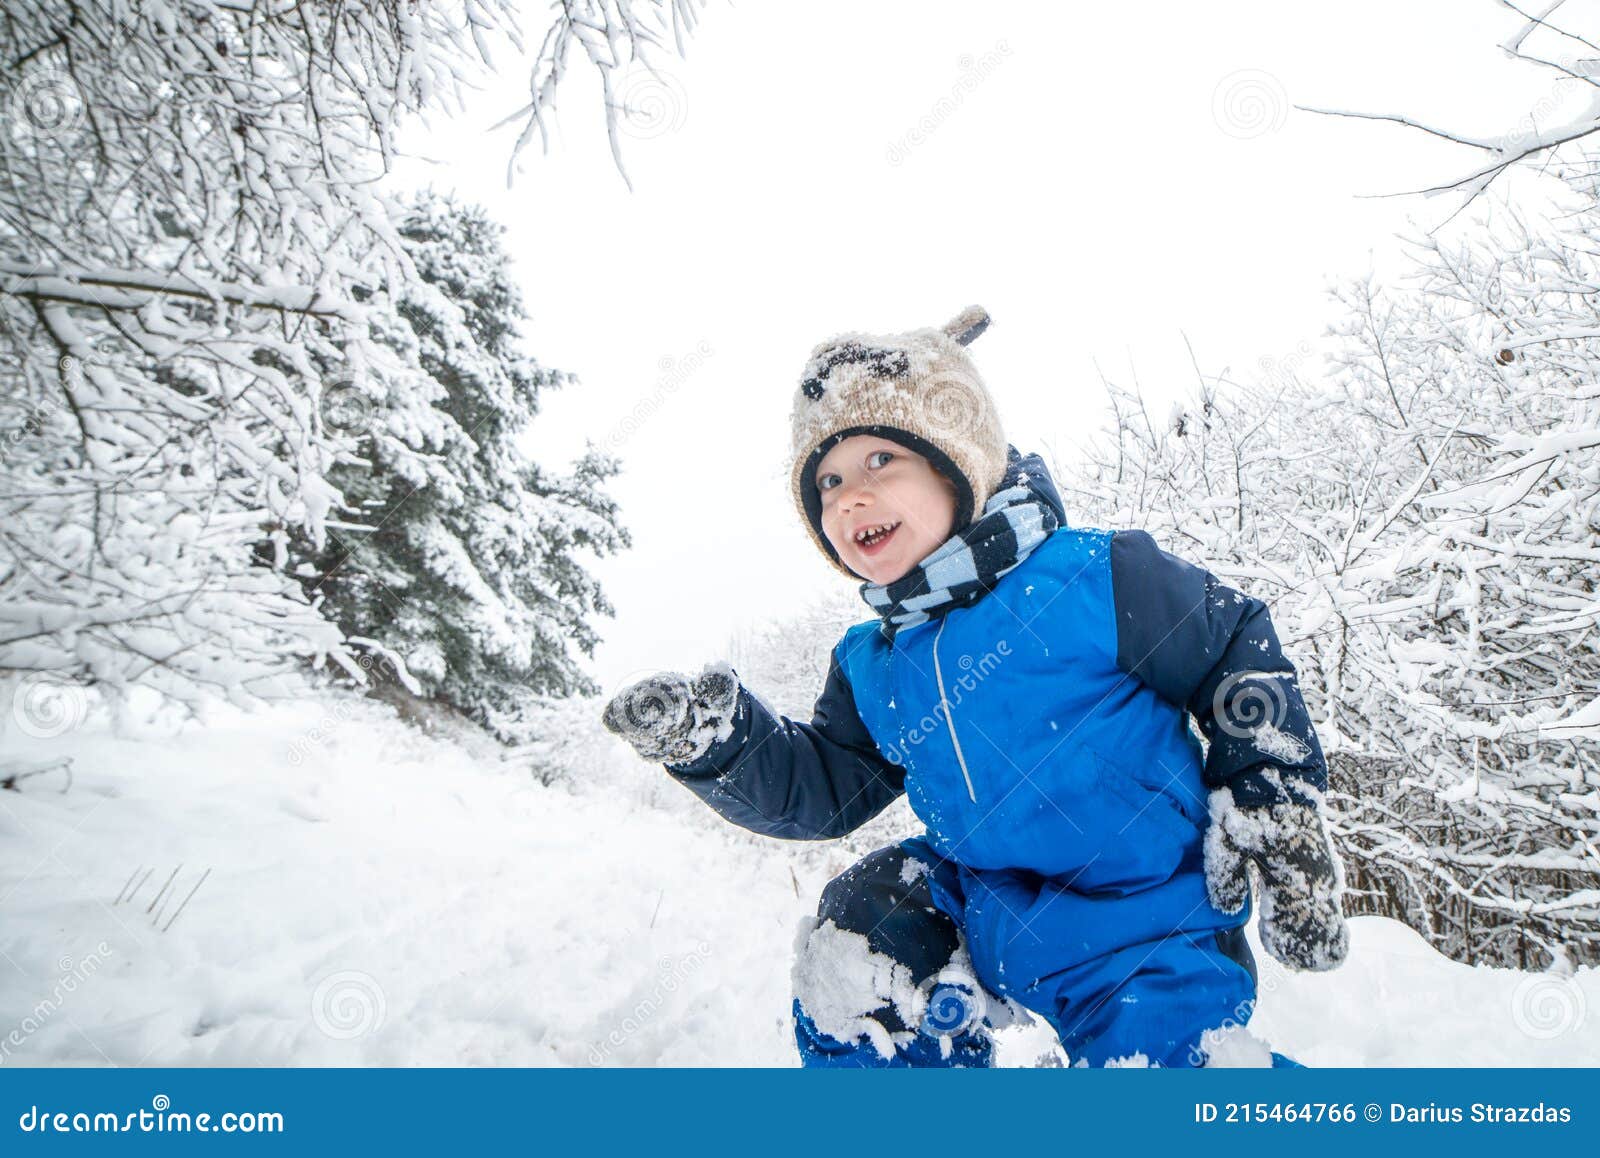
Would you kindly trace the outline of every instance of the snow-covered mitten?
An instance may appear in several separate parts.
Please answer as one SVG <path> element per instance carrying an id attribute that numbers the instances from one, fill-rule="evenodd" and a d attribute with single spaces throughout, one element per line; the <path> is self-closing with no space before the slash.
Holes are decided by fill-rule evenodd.
<path id="1" fill-rule="evenodd" d="M 736 673 L 726 660 L 709 663 L 694 678 L 675 671 L 663 672 L 626 686 L 607 703 L 601 719 L 608 730 L 629 742 L 643 760 L 684 765 L 707 753 L 717 740 L 729 736 L 740 685 Z"/>
<path id="2" fill-rule="evenodd" d="M 1239 806 L 1226 786 L 1212 791 L 1204 852 L 1208 890 L 1212 904 L 1224 912 L 1237 912 L 1249 897 L 1248 863 L 1255 863 L 1261 885 L 1259 930 L 1263 947 L 1278 960 L 1294 968 L 1313 971 L 1331 970 L 1343 961 L 1348 951 L 1348 931 L 1342 911 L 1343 878 L 1338 858 L 1328 838 L 1321 811 L 1314 803 L 1291 801 L 1251 807 Z"/>

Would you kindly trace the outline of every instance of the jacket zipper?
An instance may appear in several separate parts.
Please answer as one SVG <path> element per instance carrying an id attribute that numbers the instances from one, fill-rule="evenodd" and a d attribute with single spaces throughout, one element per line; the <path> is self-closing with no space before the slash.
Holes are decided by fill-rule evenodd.
<path id="1" fill-rule="evenodd" d="M 936 678 L 940 693 L 941 703 L 954 748 L 971 800 L 976 804 L 976 797 L 973 784 L 954 726 L 944 688 L 938 654 L 938 642 L 948 618 L 943 616 L 933 642 L 933 655 Z"/>

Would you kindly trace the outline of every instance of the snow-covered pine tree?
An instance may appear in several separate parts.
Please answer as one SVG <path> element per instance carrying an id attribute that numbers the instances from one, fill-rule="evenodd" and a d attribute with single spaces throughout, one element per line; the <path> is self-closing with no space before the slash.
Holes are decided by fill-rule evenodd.
<path id="1" fill-rule="evenodd" d="M 338 464 L 328 475 L 351 509 L 334 521 L 322 546 L 301 536 L 290 550 L 308 593 L 350 637 L 379 644 L 378 657 L 399 656 L 421 695 L 459 709 L 510 743 L 527 740 L 527 710 L 536 697 L 594 693 L 599 688 L 578 667 L 567 645 L 591 655 L 597 639 L 588 617 L 613 611 L 577 554 L 582 548 L 602 555 L 629 545 L 614 502 L 600 489 L 618 463 L 592 445 L 569 474 L 552 474 L 530 460 L 517 442 L 539 411 L 539 393 L 573 377 L 541 367 L 521 349 L 525 311 L 501 238 L 503 230 L 480 208 L 424 193 L 402 215 L 397 226 L 421 285 L 395 293 L 406 330 L 388 339 L 424 372 L 438 421 L 419 429 L 408 406 L 372 404 L 331 393 L 332 418 L 361 440 L 360 460 Z"/>

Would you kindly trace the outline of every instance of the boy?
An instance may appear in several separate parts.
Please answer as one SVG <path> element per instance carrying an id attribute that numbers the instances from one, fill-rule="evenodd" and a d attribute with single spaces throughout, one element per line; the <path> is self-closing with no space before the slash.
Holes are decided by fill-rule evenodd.
<path id="1" fill-rule="evenodd" d="M 1263 946 L 1294 968 L 1328 970 L 1343 960 L 1349 942 L 1340 907 L 1342 875 L 1319 812 L 1327 775 L 1320 746 L 1264 605 L 1158 548 L 1146 532 L 1068 528 L 1061 499 L 1041 460 L 1011 447 L 966 347 L 990 322 L 973 306 L 942 327 L 889 335 L 840 334 L 813 349 L 792 409 L 793 499 L 815 542 L 835 568 L 855 579 L 877 619 L 851 627 L 835 648 L 811 724 L 781 718 L 743 687 L 727 663 L 712 663 L 692 679 L 671 672 L 625 687 L 604 710 L 605 723 L 733 823 L 780 838 L 825 839 L 851 832 L 905 791 L 927 832 L 871 854 L 824 887 L 817 917 L 801 930 L 794 969 L 796 1040 L 804 1065 L 990 1065 L 993 1032 L 1020 1005 L 1045 1017 L 1077 1064 L 1295 1064 L 1242 1032 L 1253 1006 L 1257 972 L 1242 929 L 1249 916 L 1249 862 L 1261 876 Z M 1191 713 L 1210 745 L 1205 751 L 1187 725 Z"/>

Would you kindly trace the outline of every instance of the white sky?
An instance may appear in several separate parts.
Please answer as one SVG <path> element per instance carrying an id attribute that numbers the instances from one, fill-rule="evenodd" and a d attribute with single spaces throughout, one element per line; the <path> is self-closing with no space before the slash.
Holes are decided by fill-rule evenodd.
<path id="1" fill-rule="evenodd" d="M 545 365 L 575 372 L 582 381 L 548 393 L 532 444 L 539 461 L 563 470 L 590 437 L 621 455 L 625 471 L 611 482 L 635 547 L 592 564 L 616 608 L 590 670 L 608 691 L 657 668 L 693 669 L 724 652 L 737 626 L 783 614 L 825 588 L 847 585 L 809 542 L 786 491 L 788 411 L 811 346 L 840 330 L 893 331 L 940 324 L 971 302 L 985 306 L 995 322 L 971 347 L 1014 444 L 1070 457 L 1073 440 L 1101 423 L 1101 375 L 1142 386 L 1158 417 L 1194 381 L 1185 334 L 1206 373 L 1258 374 L 1264 361 L 1296 361 L 1303 377 L 1319 374 L 1322 331 L 1339 314 L 1324 289 L 1334 278 L 1392 269 L 1400 232 L 1437 225 L 1456 205 L 1443 198 L 1381 197 L 1461 175 L 1478 156 L 1395 125 L 1298 112 L 1293 104 L 1404 114 L 1470 133 L 1494 134 L 1567 90 L 1498 50 L 1518 18 L 1491 0 L 1354 0 L 1305 6 L 1253 0 L 1082 5 L 1019 2 L 788 0 L 738 4 L 712 0 L 683 57 L 660 55 L 667 89 L 643 81 L 634 94 L 665 97 L 666 115 L 622 140 L 632 194 L 609 159 L 598 81 L 574 50 L 546 154 L 533 142 L 510 189 L 505 175 L 515 129 L 489 130 L 526 93 L 526 68 L 502 51 L 497 74 L 465 113 L 411 142 L 439 163 L 422 178 L 487 206 L 505 225 L 531 317 L 527 347 Z M 906 140 L 925 115 L 939 121 L 918 145 Z M 530 4 L 526 25 L 542 35 L 543 9 Z M 670 369 L 706 350 L 689 372 Z"/>

